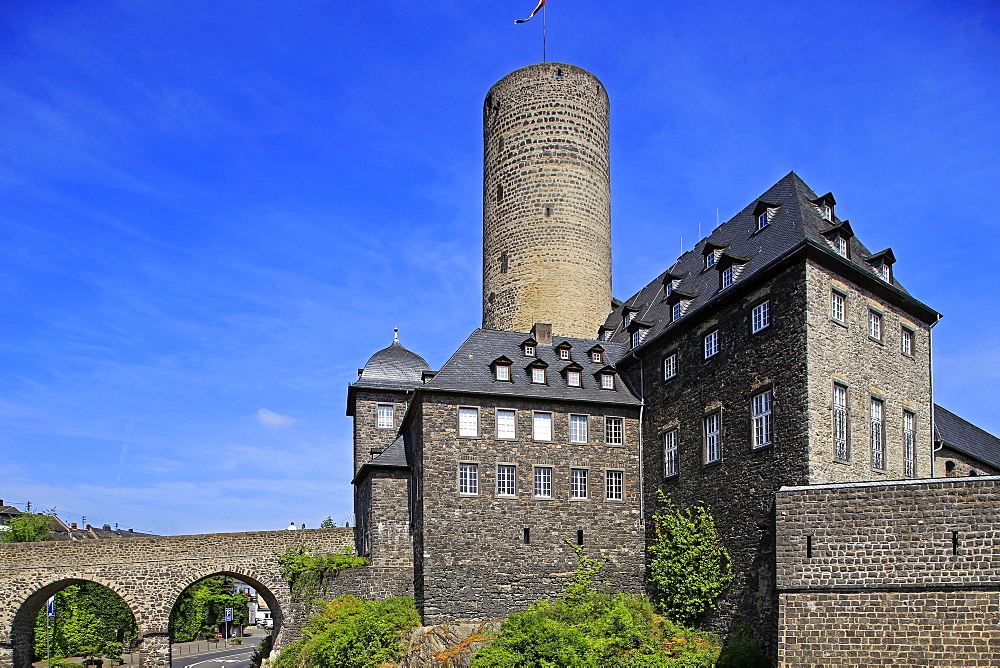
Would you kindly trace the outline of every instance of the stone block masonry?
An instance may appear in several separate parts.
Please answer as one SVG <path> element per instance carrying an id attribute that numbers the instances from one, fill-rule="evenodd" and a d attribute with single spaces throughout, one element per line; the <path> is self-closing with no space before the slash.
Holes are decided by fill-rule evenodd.
<path id="1" fill-rule="evenodd" d="M 776 493 L 777 539 L 777 584 L 780 608 L 779 657 L 782 666 L 827 667 L 901 665 L 924 666 L 1000 666 L 1000 477 L 973 478 L 861 483 L 784 488 Z"/>

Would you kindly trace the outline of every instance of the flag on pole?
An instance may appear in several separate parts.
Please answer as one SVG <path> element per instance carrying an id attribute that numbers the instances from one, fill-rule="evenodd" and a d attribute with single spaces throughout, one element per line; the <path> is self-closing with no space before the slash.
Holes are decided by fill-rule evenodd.
<path id="1" fill-rule="evenodd" d="M 515 24 L 519 24 L 524 23 L 530 20 L 541 10 L 546 3 L 546 0 L 539 0 L 537 5 L 528 18 L 524 19 L 515 20 Z"/>

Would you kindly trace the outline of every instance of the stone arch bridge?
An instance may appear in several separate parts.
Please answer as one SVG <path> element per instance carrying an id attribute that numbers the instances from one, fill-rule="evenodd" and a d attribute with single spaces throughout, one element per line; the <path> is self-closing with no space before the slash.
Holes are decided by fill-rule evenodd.
<path id="1" fill-rule="evenodd" d="M 329 554 L 354 544 L 353 528 L 121 538 L 82 541 L 0 544 L 0 668 L 31 668 L 31 642 L 35 617 L 51 595 L 69 585 L 92 582 L 106 586 L 123 598 L 133 613 L 138 628 L 142 666 L 170 666 L 169 619 L 172 609 L 184 589 L 198 580 L 215 575 L 231 575 L 254 587 L 267 603 L 275 619 L 275 648 L 280 648 L 296 634 L 303 620 L 294 618 L 299 614 L 292 606 L 290 587 L 281 575 L 276 553 L 304 544 L 315 554 Z"/>

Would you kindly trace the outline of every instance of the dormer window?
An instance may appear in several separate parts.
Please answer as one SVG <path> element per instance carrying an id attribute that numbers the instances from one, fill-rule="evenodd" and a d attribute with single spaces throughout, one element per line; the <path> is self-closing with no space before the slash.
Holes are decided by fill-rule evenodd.
<path id="1" fill-rule="evenodd" d="M 872 268 L 879 276 L 883 280 L 888 283 L 892 283 L 892 265 L 895 261 L 894 255 L 891 249 L 886 249 L 869 257 L 868 261 Z"/>
<path id="2" fill-rule="evenodd" d="M 769 210 L 766 210 L 758 214 L 756 219 L 757 223 L 757 229 L 758 231 L 762 229 L 768 225 L 769 221 Z"/>
<path id="3" fill-rule="evenodd" d="M 755 232 L 759 231 L 767 227 L 771 219 L 777 210 L 779 205 L 775 203 L 766 202 L 759 199 L 753 210 L 753 214 L 755 223 Z"/>
<path id="4" fill-rule="evenodd" d="M 603 348 L 597 347 L 593 347 L 589 352 L 590 358 L 592 363 L 603 363 Z"/>
<path id="5" fill-rule="evenodd" d="M 632 321 L 634 317 L 636 312 L 631 310 L 625 310 L 623 317 L 623 325 L 628 326 Z"/>
<path id="6" fill-rule="evenodd" d="M 848 257 L 848 241 L 844 236 L 837 234 L 833 240 L 836 252 L 843 257 Z"/>
<path id="7" fill-rule="evenodd" d="M 609 341 L 613 338 L 614 330 L 610 329 L 609 329 L 605 331 L 604 339 L 605 341 Z"/>
<path id="8" fill-rule="evenodd" d="M 891 267 L 887 262 L 882 262 L 876 265 L 876 270 L 882 279 L 887 282 L 891 282 Z"/>
<path id="9" fill-rule="evenodd" d="M 498 381 L 510 381 L 510 365 L 495 365 L 495 379 Z"/>
<path id="10" fill-rule="evenodd" d="M 709 269 L 714 267 L 716 263 L 716 255 L 715 251 L 711 251 L 705 255 L 705 268 Z"/>
<path id="11" fill-rule="evenodd" d="M 721 288 L 725 289 L 729 287 L 733 284 L 734 280 L 734 266 L 730 266 L 722 271 L 721 276 Z"/>
<path id="12" fill-rule="evenodd" d="M 642 338 L 641 334 L 641 330 L 637 330 L 632 333 L 632 347 L 634 348 L 639 346 L 641 342 Z"/>
<path id="13" fill-rule="evenodd" d="M 571 360 L 570 351 L 572 346 L 569 343 L 564 341 L 557 346 L 558 355 L 560 360 Z"/>
<path id="14" fill-rule="evenodd" d="M 726 247 L 726 245 L 710 241 L 706 241 L 702 251 L 704 258 L 704 266 L 706 270 L 715 267 L 719 257 L 720 251 Z"/>
<path id="15" fill-rule="evenodd" d="M 601 389 L 614 390 L 615 388 L 615 378 L 614 374 L 610 373 L 600 373 L 601 383 Z"/>
<path id="16" fill-rule="evenodd" d="M 522 349 L 524 357 L 535 357 L 537 350 L 537 342 L 533 339 L 529 338 L 521 344 Z"/>
<path id="17" fill-rule="evenodd" d="M 546 384 L 546 372 L 545 368 L 533 367 L 531 371 L 531 378 L 533 384 Z"/>
<path id="18" fill-rule="evenodd" d="M 822 218 L 829 221 L 833 221 L 833 209 L 828 203 L 824 203 L 820 205 L 820 214 Z"/>
<path id="19" fill-rule="evenodd" d="M 667 298 L 672 294 L 673 290 L 673 282 L 671 281 L 664 284 L 664 294 Z"/>
<path id="20" fill-rule="evenodd" d="M 567 372 L 567 385 L 571 387 L 580 387 L 582 384 L 581 376 L 581 372 L 577 370 L 571 370 Z"/>
<path id="21" fill-rule="evenodd" d="M 828 193 L 820 197 L 811 201 L 816 208 L 821 218 L 832 223 L 834 222 L 834 208 L 836 204 L 836 201 L 832 193 Z"/>

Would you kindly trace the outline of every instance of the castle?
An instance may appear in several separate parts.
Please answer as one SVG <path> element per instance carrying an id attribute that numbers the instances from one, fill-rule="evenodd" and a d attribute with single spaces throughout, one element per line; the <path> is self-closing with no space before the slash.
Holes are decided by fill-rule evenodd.
<path id="1" fill-rule="evenodd" d="M 827 577 L 791 587 L 779 581 L 823 567 L 837 571 L 833 532 L 814 546 L 814 534 L 839 524 L 804 501 L 820 491 L 861 505 L 910 494 L 919 508 L 946 508 L 961 488 L 971 516 L 990 516 L 996 479 L 964 477 L 961 483 L 908 484 L 933 477 L 1000 474 L 1000 441 L 932 403 L 931 331 L 940 314 L 911 295 L 897 279 L 892 249 L 871 251 L 839 215 L 833 194 L 818 195 L 790 172 L 624 302 L 612 299 L 607 91 L 595 76 L 573 65 L 543 62 L 510 73 L 491 88 L 484 104 L 483 323 L 437 372 L 397 340 L 372 356 L 348 391 L 347 413 L 354 418 L 354 481 L 357 549 L 377 566 L 413 568 L 413 591 L 426 624 L 501 619 L 538 598 L 561 591 L 575 560 L 572 544 L 610 559 L 603 574 L 621 591 L 644 591 L 645 549 L 659 490 L 683 507 L 702 502 L 712 510 L 736 578 L 705 623 L 722 633 L 749 621 L 777 658 L 779 641 L 787 644 L 805 588 L 831 586 Z M 963 604 L 977 621 L 997 606 L 998 567 L 961 580 L 965 560 L 941 577 L 958 578 L 976 594 Z M 986 537 L 968 564 L 996 555 L 996 531 L 979 526 Z M 865 529 L 854 523 L 837 535 L 843 544 L 855 544 Z M 892 544 L 910 557 L 928 546 L 915 539 Z M 924 586 L 912 573 L 900 575 L 900 592 Z M 814 615 L 820 594 L 809 594 L 800 619 Z M 831 609 L 843 611 L 851 591 L 849 580 Z M 865 521 L 892 526 L 894 510 Z M 898 557 L 876 553 L 868 563 Z M 995 626 L 989 645 L 1000 652 Z M 791 647 L 779 656 L 794 664 Z"/>

